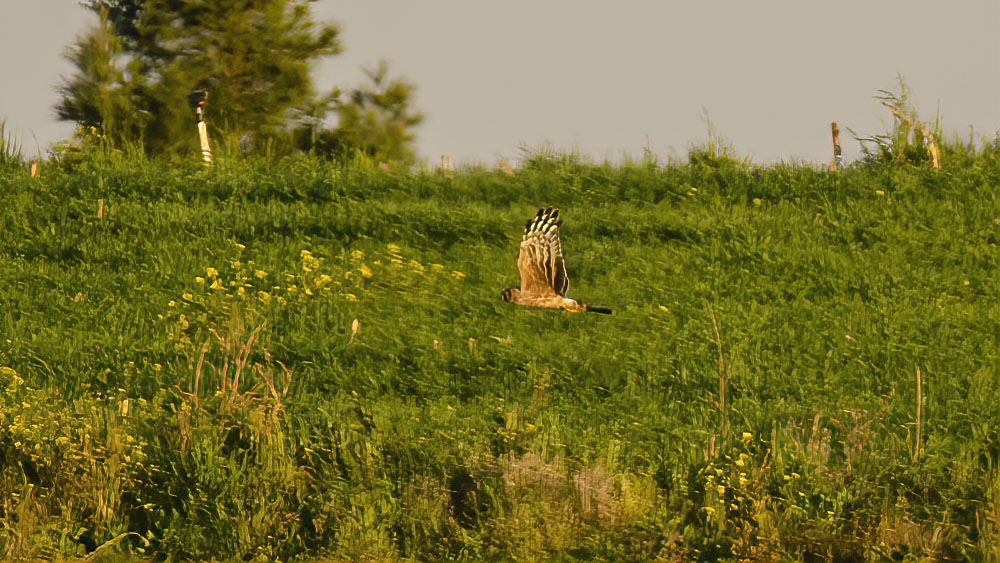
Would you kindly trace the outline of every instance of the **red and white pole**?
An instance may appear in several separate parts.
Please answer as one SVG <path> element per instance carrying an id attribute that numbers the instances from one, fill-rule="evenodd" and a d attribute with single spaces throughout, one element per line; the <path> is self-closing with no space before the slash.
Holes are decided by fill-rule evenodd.
<path id="1" fill-rule="evenodd" d="M 198 128 L 202 156 L 206 166 L 212 166 L 212 156 L 207 133 L 207 125 L 204 119 L 204 108 L 208 93 L 207 91 L 198 91 L 188 95 L 189 103 L 196 113 L 198 120 L 197 124 Z"/>

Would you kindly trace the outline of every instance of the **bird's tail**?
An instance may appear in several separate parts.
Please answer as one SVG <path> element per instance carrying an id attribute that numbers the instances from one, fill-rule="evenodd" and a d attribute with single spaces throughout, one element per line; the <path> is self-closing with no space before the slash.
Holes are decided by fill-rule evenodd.
<path id="1" fill-rule="evenodd" d="M 584 311 L 587 312 L 602 314 L 611 315 L 612 313 L 612 309 L 605 307 L 592 305 L 586 304 L 588 305 L 584 305 Z"/>

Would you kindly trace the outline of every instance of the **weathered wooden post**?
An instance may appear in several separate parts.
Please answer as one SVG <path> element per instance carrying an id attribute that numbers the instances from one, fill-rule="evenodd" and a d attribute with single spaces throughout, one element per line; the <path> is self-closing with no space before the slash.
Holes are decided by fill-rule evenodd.
<path id="1" fill-rule="evenodd" d="M 206 166 L 212 166 L 212 157 L 207 132 L 207 126 L 204 119 L 204 108 L 208 93 L 207 91 L 196 91 L 188 95 L 189 105 L 195 110 L 198 120 L 198 128 L 202 155 L 205 162 Z"/>
<path id="2" fill-rule="evenodd" d="M 921 128 L 921 132 L 926 142 L 929 155 L 931 157 L 933 166 L 936 170 L 940 168 L 939 151 L 934 135 L 925 129 Z"/>

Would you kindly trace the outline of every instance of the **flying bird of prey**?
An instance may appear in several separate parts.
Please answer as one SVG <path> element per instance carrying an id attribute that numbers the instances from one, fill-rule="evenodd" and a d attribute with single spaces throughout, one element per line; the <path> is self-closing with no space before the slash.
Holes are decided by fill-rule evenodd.
<path id="1" fill-rule="evenodd" d="M 559 229 L 562 222 L 557 208 L 544 208 L 539 210 L 535 216 L 526 223 L 520 245 L 518 264 L 521 280 L 520 289 L 513 286 L 502 291 L 501 298 L 507 302 L 520 305 L 553 308 L 560 308 L 570 312 L 592 312 L 606 314 L 611 314 L 611 309 L 585 304 L 564 296 L 569 287 L 569 283 L 559 237 Z"/>

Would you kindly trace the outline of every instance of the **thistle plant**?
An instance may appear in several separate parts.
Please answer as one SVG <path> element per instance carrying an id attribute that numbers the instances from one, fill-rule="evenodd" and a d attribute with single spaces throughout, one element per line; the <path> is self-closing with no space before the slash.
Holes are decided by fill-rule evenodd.
<path id="1" fill-rule="evenodd" d="M 935 168 L 939 167 L 939 149 L 941 142 L 940 114 L 936 115 L 932 124 L 921 121 L 916 110 L 910 102 L 910 90 L 901 74 L 897 79 L 898 91 L 882 90 L 874 98 L 890 111 L 893 121 L 892 130 L 886 133 L 862 137 L 851 131 L 861 145 L 863 153 L 867 159 L 889 162 L 908 162 L 912 163 L 931 162 Z"/>

